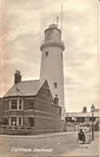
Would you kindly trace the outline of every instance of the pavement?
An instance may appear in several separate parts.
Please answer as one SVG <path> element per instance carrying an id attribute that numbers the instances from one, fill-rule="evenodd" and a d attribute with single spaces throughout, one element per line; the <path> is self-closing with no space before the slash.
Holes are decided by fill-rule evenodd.
<path id="1" fill-rule="evenodd" d="M 69 153 L 70 154 L 66 154 L 69 156 L 73 156 L 77 157 L 81 155 L 83 157 L 84 156 L 95 157 L 99 157 L 100 155 L 100 135 L 98 139 L 98 135 L 95 135 L 95 137 L 94 141 L 92 141 L 88 144 L 79 144 L 77 148 Z M 63 154 L 63 155 L 67 155 L 65 154 L 67 153 Z"/>
<path id="2" fill-rule="evenodd" d="M 77 132 L 61 132 L 59 133 L 51 133 L 38 135 L 28 136 L 2 135 L 0 135 L 0 157 L 49 157 L 69 157 L 73 156 L 77 157 L 81 156 L 88 157 L 86 156 L 95 157 L 93 156 L 97 157 L 99 153 L 99 140 L 100 136 L 98 136 L 98 133 L 95 133 L 95 140 L 92 142 L 88 144 L 79 144 L 77 140 Z"/>
<path id="3" fill-rule="evenodd" d="M 59 136 L 68 134 L 72 134 L 73 133 L 74 134 L 76 132 L 59 132 L 55 133 L 48 133 L 44 134 L 32 135 L 0 135 L 1 138 L 10 138 L 8 137 L 13 138 L 17 137 L 15 138 L 27 139 L 25 138 L 29 139 L 33 139 L 46 138 L 55 136 Z"/>

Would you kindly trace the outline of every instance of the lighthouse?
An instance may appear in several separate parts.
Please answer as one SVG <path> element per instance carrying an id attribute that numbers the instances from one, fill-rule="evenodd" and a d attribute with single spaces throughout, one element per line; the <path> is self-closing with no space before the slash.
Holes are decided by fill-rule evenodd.
<path id="1" fill-rule="evenodd" d="M 61 36 L 62 33 L 60 29 L 59 29 L 57 24 L 50 24 L 48 28 L 44 31 L 44 39 L 42 43 L 41 44 L 40 49 L 42 53 L 41 58 L 41 64 L 40 75 L 40 79 L 41 83 L 46 80 L 47 80 L 51 90 L 51 92 L 54 98 L 57 96 L 59 100 L 59 101 L 58 105 L 61 106 L 62 110 L 61 111 L 61 119 L 64 120 L 65 114 L 64 97 L 64 80 L 63 63 L 63 52 L 65 48 L 64 46 L 64 42 L 62 41 Z"/>

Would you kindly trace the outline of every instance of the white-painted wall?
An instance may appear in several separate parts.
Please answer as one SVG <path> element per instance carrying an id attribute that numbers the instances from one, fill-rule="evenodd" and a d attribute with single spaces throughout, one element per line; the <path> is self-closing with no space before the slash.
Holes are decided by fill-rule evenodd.
<path id="1" fill-rule="evenodd" d="M 45 80 L 47 80 L 49 84 L 53 97 L 55 97 L 55 94 L 57 94 L 59 99 L 59 104 L 62 108 L 62 119 L 64 119 L 65 115 L 64 98 L 64 81 L 63 64 L 63 49 L 61 47 L 56 45 L 56 41 L 58 44 L 62 44 L 61 38 L 57 40 L 57 35 L 58 37 L 59 38 L 61 36 L 60 31 L 54 28 L 55 29 L 49 30 L 49 33 L 46 32 L 46 34 L 50 34 L 50 38 L 48 37 L 46 38 L 45 36 L 45 43 L 44 41 L 45 46 L 42 49 L 41 66 L 40 77 L 41 83 Z M 54 82 L 57 82 L 57 88 L 54 87 Z M 45 55 L 45 52 L 48 51 L 48 56 Z M 52 44 L 50 45 L 47 43 L 53 43 L 53 46 Z M 58 32 L 58 36 L 57 34 Z M 53 32 L 50 32 L 51 31 Z"/>

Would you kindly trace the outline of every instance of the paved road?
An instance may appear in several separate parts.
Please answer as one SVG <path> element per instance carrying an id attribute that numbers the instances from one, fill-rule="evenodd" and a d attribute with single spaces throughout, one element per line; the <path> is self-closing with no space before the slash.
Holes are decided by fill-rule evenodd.
<path id="1" fill-rule="evenodd" d="M 54 156 L 75 156 L 83 155 L 86 156 L 87 154 L 91 156 L 91 157 L 94 155 L 98 155 L 98 136 L 96 132 L 95 137 L 95 141 L 92 143 L 83 145 L 78 144 L 77 139 L 77 134 L 75 133 L 62 133 L 58 134 L 53 134 L 33 136 L 26 136 L 28 137 L 22 136 L 24 137 L 16 136 L 0 136 L 0 157 L 37 157 L 39 156 L 48 157 L 49 154 L 49 157 L 53 155 Z"/>

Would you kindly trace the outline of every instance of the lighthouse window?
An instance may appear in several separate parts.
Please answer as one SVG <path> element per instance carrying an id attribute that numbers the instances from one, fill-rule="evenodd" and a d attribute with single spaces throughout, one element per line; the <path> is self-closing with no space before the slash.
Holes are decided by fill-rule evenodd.
<path id="1" fill-rule="evenodd" d="M 57 82 L 54 82 L 54 87 L 57 88 Z"/>
<path id="2" fill-rule="evenodd" d="M 48 56 L 48 51 L 47 52 L 46 50 L 45 55 Z"/>

